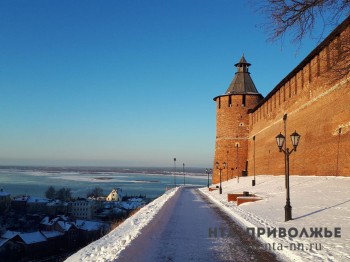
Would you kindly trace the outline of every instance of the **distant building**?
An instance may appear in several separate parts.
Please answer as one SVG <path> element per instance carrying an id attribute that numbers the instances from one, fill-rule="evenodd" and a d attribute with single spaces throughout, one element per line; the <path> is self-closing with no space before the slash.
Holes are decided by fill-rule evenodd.
<path id="1" fill-rule="evenodd" d="M 123 197 L 122 193 L 122 189 L 120 188 L 114 188 L 108 196 L 107 195 L 106 201 L 122 201 L 122 197 Z"/>
<path id="2" fill-rule="evenodd" d="M 46 208 L 47 208 L 46 214 L 51 216 L 64 215 L 68 213 L 68 204 L 69 203 L 58 200 L 53 200 L 46 204 Z"/>
<path id="3" fill-rule="evenodd" d="M 26 213 L 27 201 L 29 197 L 24 195 L 22 196 L 17 196 L 12 199 L 11 204 L 11 209 L 13 209 L 16 213 L 20 214 L 21 213 Z"/>
<path id="4" fill-rule="evenodd" d="M 35 197 L 29 196 L 26 203 L 27 207 L 27 213 L 30 214 L 45 214 L 47 209 L 46 207 L 49 202 L 49 199 L 45 198 L 37 197 Z"/>
<path id="5" fill-rule="evenodd" d="M 95 210 L 95 204 L 93 200 L 89 200 L 82 198 L 70 203 L 71 207 L 71 215 L 76 218 L 89 219 L 90 219 L 93 217 Z"/>

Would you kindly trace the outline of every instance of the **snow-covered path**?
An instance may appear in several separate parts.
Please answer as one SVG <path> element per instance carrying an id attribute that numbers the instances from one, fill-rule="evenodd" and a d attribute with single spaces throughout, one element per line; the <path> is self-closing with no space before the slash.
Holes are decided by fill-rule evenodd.
<path id="1" fill-rule="evenodd" d="M 208 201 L 198 190 L 191 188 L 181 188 L 165 207 L 154 218 L 149 225 L 142 230 L 140 235 L 124 250 L 120 254 L 118 261 L 230 261 L 276 261 L 275 256 L 263 250 L 258 242 L 249 236 L 224 213 L 215 205 Z"/>

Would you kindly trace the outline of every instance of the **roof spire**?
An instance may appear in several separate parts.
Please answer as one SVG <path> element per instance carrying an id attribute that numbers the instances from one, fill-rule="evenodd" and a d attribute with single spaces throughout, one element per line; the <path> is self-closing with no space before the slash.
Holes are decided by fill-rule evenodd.
<path id="1" fill-rule="evenodd" d="M 259 94 L 250 76 L 249 70 L 248 69 L 251 64 L 247 62 L 245 58 L 243 53 L 241 58 L 239 62 L 235 64 L 235 67 L 237 67 L 237 71 L 233 79 L 226 92 L 226 94 Z"/>

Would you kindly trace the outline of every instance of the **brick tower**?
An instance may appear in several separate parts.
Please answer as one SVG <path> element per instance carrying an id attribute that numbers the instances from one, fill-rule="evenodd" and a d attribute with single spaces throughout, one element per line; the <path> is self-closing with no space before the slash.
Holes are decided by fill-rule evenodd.
<path id="1" fill-rule="evenodd" d="M 226 91 L 223 95 L 217 96 L 213 99 L 216 103 L 217 112 L 216 115 L 216 141 L 214 163 L 213 170 L 212 183 L 219 183 L 220 179 L 220 172 L 216 167 L 216 161 L 222 167 L 224 161 L 226 164 L 226 168 L 222 170 L 222 182 L 237 176 L 247 175 L 247 172 L 241 172 L 246 170 L 248 154 L 249 122 L 249 118 L 248 111 L 256 106 L 263 97 L 257 90 L 250 76 L 249 69 L 250 64 L 245 59 L 243 55 L 239 62 L 235 64 L 237 71 L 231 83 Z"/>

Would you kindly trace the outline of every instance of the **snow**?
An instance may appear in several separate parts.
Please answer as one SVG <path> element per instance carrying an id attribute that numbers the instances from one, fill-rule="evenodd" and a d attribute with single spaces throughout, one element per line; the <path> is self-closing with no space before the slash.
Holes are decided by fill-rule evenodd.
<path id="1" fill-rule="evenodd" d="M 36 243 L 43 242 L 47 241 L 46 237 L 42 234 L 39 232 L 33 232 L 31 233 L 22 233 L 18 235 L 23 239 L 23 241 L 27 244 L 32 244 Z"/>
<path id="2" fill-rule="evenodd" d="M 6 244 L 8 240 L 9 241 L 11 239 L 0 239 L 0 248 Z"/>
<path id="3" fill-rule="evenodd" d="M 111 232 L 100 239 L 92 243 L 71 256 L 66 260 L 67 262 L 72 261 L 83 261 L 85 262 L 92 261 L 96 262 L 101 261 L 115 261 L 118 257 L 121 251 L 125 249 L 131 242 L 134 239 L 140 234 L 141 229 L 145 227 L 165 204 L 168 200 L 174 196 L 178 189 L 176 188 L 167 191 L 161 196 L 142 208 L 134 215 L 125 220 L 124 222 Z"/>
<path id="4" fill-rule="evenodd" d="M 293 220 L 284 222 L 284 208 L 286 200 L 285 180 L 284 176 L 272 176 L 258 175 L 256 179 L 256 186 L 252 187 L 252 177 L 240 177 L 239 182 L 235 179 L 223 183 L 223 194 L 219 195 L 219 190 L 209 191 L 207 187 L 199 190 L 210 198 L 217 206 L 223 210 L 233 219 L 244 228 L 254 228 L 256 233 L 258 229 L 266 230 L 275 230 L 295 228 L 300 233 L 296 236 L 275 237 L 264 234 L 256 238 L 264 243 L 265 247 L 279 245 L 284 248 L 272 250 L 284 261 L 350 261 L 350 177 L 310 176 L 290 176 L 290 194 Z M 131 246 L 137 241 L 131 242 L 137 238 L 141 243 L 146 236 L 140 234 L 141 229 L 148 225 L 163 206 L 167 206 L 168 200 L 174 196 L 178 188 L 167 191 L 164 195 L 147 205 L 107 235 L 99 240 L 92 243 L 71 256 L 65 261 L 116 261 L 122 251 Z M 237 206 L 235 202 L 227 202 L 227 193 L 242 193 L 247 191 L 263 199 L 255 202 L 245 203 Z M 310 236 L 313 229 L 328 229 L 333 232 L 333 237 L 315 237 L 315 234 L 311 237 L 299 236 L 304 228 Z M 305 250 L 292 250 L 292 244 L 304 244 Z M 334 237 L 334 228 L 340 228 L 341 237 Z M 318 245 L 318 249 L 310 248 L 310 244 Z M 201 220 L 196 220 L 196 224 L 200 224 Z M 177 241 L 182 241 L 180 237 Z"/>
<path id="5" fill-rule="evenodd" d="M 11 196 L 9 195 L 11 194 L 3 191 L 0 191 L 0 196 L 5 197 Z"/>
<path id="6" fill-rule="evenodd" d="M 72 226 L 73 226 L 72 223 L 68 223 L 64 221 L 59 221 L 57 222 L 60 227 L 65 231 L 69 231 Z"/>
<path id="7" fill-rule="evenodd" d="M 287 257 L 292 261 L 350 261 L 350 193 L 349 189 L 350 185 L 350 177 L 310 176 L 290 176 L 290 195 L 293 221 L 284 222 L 284 208 L 286 201 L 286 193 L 284 176 L 256 176 L 256 186 L 252 186 L 252 177 L 241 177 L 238 184 L 236 179 L 227 182 L 223 182 L 223 195 L 219 194 L 218 190 L 210 191 L 206 188 L 200 190 L 230 215 L 235 220 L 245 227 L 255 228 L 256 232 L 257 228 L 272 229 L 284 228 L 288 231 L 289 228 L 296 228 L 300 233 L 304 227 L 310 235 L 310 228 L 326 228 L 334 232 L 334 228 L 341 228 L 341 237 L 339 238 L 333 236 L 329 238 L 323 237 L 300 237 L 300 234 L 296 237 L 267 237 L 266 233 L 258 239 L 264 243 L 276 244 L 281 243 L 281 245 L 290 247 L 295 244 L 302 243 L 305 248 L 304 250 L 294 250 L 290 248 L 284 248 L 281 250 L 275 250 L 282 256 Z M 227 202 L 227 193 L 243 193 L 243 191 L 248 191 L 263 199 L 257 202 L 245 203 L 238 206 L 233 202 Z M 321 250 L 310 249 L 310 244 L 316 245 L 320 244 Z"/>
<path id="8" fill-rule="evenodd" d="M 97 221 L 79 220 L 77 219 L 75 222 L 75 226 L 76 224 L 77 228 L 87 231 L 93 231 L 98 230 L 106 225 L 105 223 L 97 222 Z"/>
<path id="9" fill-rule="evenodd" d="M 12 231 L 8 230 L 4 232 L 1 236 L 1 238 L 10 239 L 14 237 L 15 237 L 15 236 L 20 234 L 20 232 Z"/>
<path id="10" fill-rule="evenodd" d="M 49 199 L 40 197 L 32 196 L 30 196 L 27 201 L 27 203 L 48 203 L 49 201 Z"/>
<path id="11" fill-rule="evenodd" d="M 51 238 L 54 238 L 59 236 L 63 236 L 64 234 L 60 232 L 56 231 L 40 231 L 42 235 L 43 234 L 47 239 Z"/>

